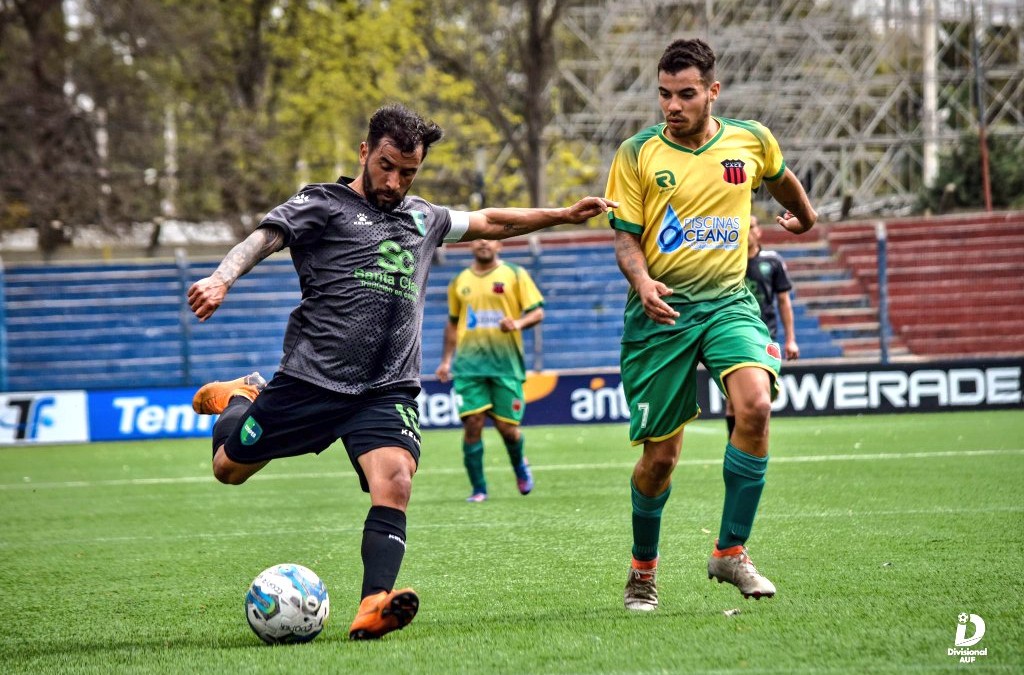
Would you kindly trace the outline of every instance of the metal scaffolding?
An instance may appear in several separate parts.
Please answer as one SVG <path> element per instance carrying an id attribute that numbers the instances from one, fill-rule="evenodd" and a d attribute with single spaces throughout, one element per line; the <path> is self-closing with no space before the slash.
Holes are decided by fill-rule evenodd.
<path id="1" fill-rule="evenodd" d="M 905 213 L 936 174 L 939 151 L 980 128 L 974 85 L 979 82 L 988 134 L 1011 137 L 1024 151 L 1024 0 L 849 0 L 841 3 L 810 0 L 689 0 L 610 0 L 585 3 L 567 11 L 562 21 L 571 45 L 560 61 L 560 80 L 553 96 L 557 115 L 551 135 L 586 141 L 591 160 L 605 170 L 619 142 L 644 127 L 662 120 L 655 93 L 656 64 L 666 44 L 679 37 L 702 37 L 719 55 L 718 78 L 724 86 L 714 112 L 720 116 L 761 121 L 772 130 L 782 146 L 788 165 L 801 177 L 824 216 Z M 976 36 L 979 59 L 971 57 Z M 603 189 L 603 174 L 593 188 Z"/>

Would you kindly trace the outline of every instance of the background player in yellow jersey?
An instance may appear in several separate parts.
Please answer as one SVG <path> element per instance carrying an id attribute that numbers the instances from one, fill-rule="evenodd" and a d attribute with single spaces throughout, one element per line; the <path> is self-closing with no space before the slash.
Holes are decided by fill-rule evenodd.
<path id="1" fill-rule="evenodd" d="M 520 493 L 526 495 L 533 489 L 534 483 L 529 464 L 523 453 L 524 440 L 519 426 L 525 409 L 523 390 L 525 367 L 521 331 L 539 323 L 544 317 L 543 298 L 526 269 L 500 260 L 501 243 L 491 240 L 475 240 L 472 245 L 474 262 L 451 281 L 448 288 L 449 322 L 445 326 L 442 360 L 435 374 L 444 383 L 454 374 L 454 386 L 459 399 L 459 412 L 464 430 L 463 444 L 464 462 L 472 487 L 469 502 L 484 502 L 488 495 L 483 466 L 483 449 L 482 432 L 487 414 L 491 417 L 505 444 Z M 457 350 L 458 355 L 452 369 L 452 359 Z"/>
<path id="2" fill-rule="evenodd" d="M 620 145 L 610 170 L 606 197 L 621 203 L 608 215 L 615 232 L 616 262 L 631 285 L 625 311 L 620 371 L 631 414 L 630 439 L 644 450 L 631 475 L 633 559 L 624 595 L 625 607 L 634 610 L 654 610 L 658 604 L 656 577 L 662 510 L 670 494 L 672 474 L 681 453 L 683 426 L 698 416 L 695 371 L 702 362 L 735 409 L 736 426 L 726 447 L 724 462 L 725 501 L 718 538 L 708 563 L 708 577 L 735 584 L 745 597 L 773 596 L 776 587 L 752 565 L 745 548 L 762 491 L 768 455 L 768 421 L 781 362 L 779 350 L 760 318 L 758 304 L 744 284 L 752 191 L 764 183 L 770 194 L 788 210 L 776 222 L 792 233 L 806 232 L 818 217 L 797 177 L 786 167 L 776 140 L 762 124 L 714 117 L 710 111 L 722 88 L 715 78 L 715 54 L 705 42 L 679 39 L 668 46 L 658 63 L 658 95 L 665 122 L 640 132 Z"/>

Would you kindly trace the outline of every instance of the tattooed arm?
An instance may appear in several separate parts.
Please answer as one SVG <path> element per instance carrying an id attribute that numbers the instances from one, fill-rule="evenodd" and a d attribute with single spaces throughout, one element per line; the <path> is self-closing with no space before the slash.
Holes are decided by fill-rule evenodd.
<path id="1" fill-rule="evenodd" d="M 567 208 L 487 208 L 469 213 L 469 226 L 461 241 L 469 241 L 477 239 L 503 239 L 533 232 L 537 230 L 557 225 L 570 223 L 575 224 L 581 223 L 614 207 L 617 203 L 598 197 L 586 197 Z"/>
<path id="2" fill-rule="evenodd" d="M 642 303 L 646 315 L 655 323 L 673 325 L 679 314 L 661 298 L 671 295 L 673 291 L 663 283 L 651 278 L 646 259 L 639 236 L 622 230 L 615 230 L 615 250 L 618 266 Z"/>
<path id="3" fill-rule="evenodd" d="M 193 284 L 187 294 L 189 305 L 200 321 L 205 321 L 218 309 L 227 293 L 237 279 L 249 271 L 258 263 L 271 254 L 283 248 L 284 238 L 282 230 L 272 225 L 266 225 L 258 228 L 244 240 L 231 249 L 214 272 L 208 277 L 201 279 Z"/>

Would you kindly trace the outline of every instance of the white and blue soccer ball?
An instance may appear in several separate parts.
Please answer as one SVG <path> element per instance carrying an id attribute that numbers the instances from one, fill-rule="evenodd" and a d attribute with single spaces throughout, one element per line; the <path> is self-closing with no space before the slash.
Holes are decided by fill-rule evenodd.
<path id="1" fill-rule="evenodd" d="M 312 641 L 323 629 L 329 616 L 329 599 L 327 590 L 322 580 L 311 570 L 301 565 L 288 563 L 273 566 L 260 573 L 251 584 L 246 595 L 245 605 L 246 617 L 251 628 L 260 639 L 269 644 L 285 644 Z"/>

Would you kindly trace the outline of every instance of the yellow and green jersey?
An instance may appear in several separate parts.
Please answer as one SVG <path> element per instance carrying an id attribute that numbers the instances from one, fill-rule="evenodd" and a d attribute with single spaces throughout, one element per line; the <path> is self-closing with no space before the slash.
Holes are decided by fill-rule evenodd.
<path id="1" fill-rule="evenodd" d="M 481 274 L 467 268 L 455 277 L 448 286 L 448 303 L 450 320 L 458 321 L 456 355 L 452 374 L 457 378 L 461 376 L 515 377 L 525 381 L 525 368 L 521 331 L 502 332 L 499 325 L 503 317 L 519 318 L 526 312 L 543 305 L 543 297 L 526 270 L 514 264 L 502 262 L 497 267 Z"/>
<path id="2" fill-rule="evenodd" d="M 639 235 L 651 277 L 667 285 L 675 294 L 663 299 L 674 305 L 709 301 L 727 297 L 743 290 L 747 259 L 747 242 L 752 192 L 765 180 L 776 180 L 784 174 L 785 165 L 780 148 L 770 131 L 758 122 L 716 118 L 720 126 L 718 133 L 697 151 L 672 143 L 664 134 L 664 123 L 646 129 L 621 144 L 610 168 L 606 197 L 621 204 L 608 215 L 613 228 Z M 631 289 L 627 310 L 638 304 Z"/>

